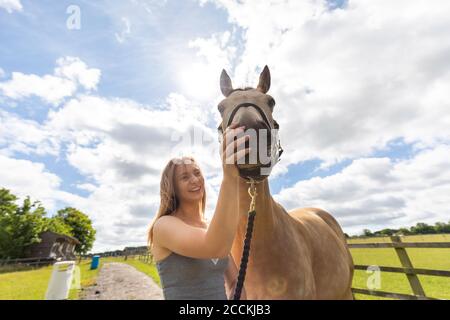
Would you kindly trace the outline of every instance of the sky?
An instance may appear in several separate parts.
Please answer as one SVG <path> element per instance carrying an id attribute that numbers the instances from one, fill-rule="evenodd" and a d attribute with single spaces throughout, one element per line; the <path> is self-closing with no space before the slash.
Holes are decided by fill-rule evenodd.
<path id="1" fill-rule="evenodd" d="M 377 0 L 326 1 L 322 0 L 209 0 L 163 1 L 141 0 L 60 1 L 0 0 L 0 185 L 22 198 L 28 195 L 42 202 L 50 216 L 66 206 L 76 207 L 90 216 L 98 233 L 93 251 L 117 250 L 129 246 L 145 245 L 148 226 L 158 208 L 160 174 L 167 161 L 174 156 L 193 155 L 205 174 L 208 218 L 213 214 L 222 176 L 216 128 L 220 121 L 217 105 L 223 97 L 219 85 L 220 71 L 225 68 L 232 78 L 234 87 L 256 86 L 259 74 L 265 65 L 269 66 L 272 77 L 270 93 L 276 100 L 274 117 L 280 125 L 280 137 L 284 152 L 269 180 L 272 197 L 288 210 L 300 207 L 319 207 L 333 214 L 348 235 L 361 234 L 363 229 L 392 228 L 450 220 L 449 198 L 450 190 L 450 47 L 450 3 L 446 0 Z"/>

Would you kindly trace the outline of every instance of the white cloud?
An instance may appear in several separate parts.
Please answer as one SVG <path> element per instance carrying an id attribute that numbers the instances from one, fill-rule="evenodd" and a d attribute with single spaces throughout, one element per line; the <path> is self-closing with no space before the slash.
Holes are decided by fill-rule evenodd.
<path id="1" fill-rule="evenodd" d="M 20 1 L 21 0 L 0 0 L 0 8 L 1 8 L 5 9 L 8 13 L 12 13 L 14 11 L 22 11 L 23 7 Z"/>
<path id="2" fill-rule="evenodd" d="M 40 200 L 49 213 L 62 208 L 58 206 L 70 203 L 77 203 L 81 204 L 81 198 L 77 196 L 60 190 L 61 180 L 57 175 L 48 171 L 42 163 L 36 163 L 31 161 L 12 158 L 0 154 L 0 187 L 9 189 L 12 193 L 16 195 L 21 199 L 30 196 L 32 200 Z"/>
<path id="3" fill-rule="evenodd" d="M 0 78 L 2 78 L 6 75 L 5 71 L 1 68 L 0 69 Z"/>
<path id="4" fill-rule="evenodd" d="M 12 72 L 12 79 L 6 82 L 0 83 L 0 88 L 5 96 L 15 100 L 19 100 L 34 95 L 41 98 L 47 102 L 57 104 L 65 97 L 70 96 L 76 91 L 76 85 L 70 80 L 50 75 L 46 75 L 42 77 L 32 74 L 27 75 L 19 72 Z"/>
<path id="5" fill-rule="evenodd" d="M 275 198 L 289 209 L 293 209 L 297 207 L 319 207 L 332 213 L 348 233 L 359 233 L 365 228 L 369 227 L 373 229 L 410 226 L 420 221 L 434 224 L 438 221 L 448 221 L 450 214 L 448 207 L 448 194 L 450 194 L 450 145 L 442 145 L 435 148 L 421 151 L 414 158 L 395 162 L 388 158 L 362 158 L 357 160 L 337 174 L 325 177 L 315 177 L 311 179 L 297 182 L 293 187 L 282 190 Z"/>
<path id="6" fill-rule="evenodd" d="M 228 31 L 212 34 L 208 39 L 200 38 L 192 40 L 187 43 L 188 48 L 195 49 L 195 54 L 171 63 L 177 65 L 177 81 L 179 85 L 181 93 L 189 98 L 208 106 L 204 111 L 211 113 L 216 110 L 209 105 L 209 102 L 217 98 L 219 91 L 219 76 L 223 68 L 229 68 L 236 57 L 237 48 L 233 44 L 232 34 Z"/>
<path id="7" fill-rule="evenodd" d="M 78 58 L 69 56 L 57 59 L 57 67 L 54 73 L 57 76 L 64 78 L 64 77 L 74 82 L 79 83 L 83 87 L 88 90 L 95 90 L 100 79 L 101 73 L 99 69 L 92 68 L 88 68 L 86 64 Z"/>
<path id="8" fill-rule="evenodd" d="M 57 60 L 57 66 L 54 71 L 54 75 L 48 75 L 40 76 L 32 74 L 24 74 L 20 72 L 13 72 L 11 81 L 0 82 L 0 91 L 5 96 L 11 99 L 20 100 L 32 96 L 36 96 L 51 104 L 57 105 L 66 97 L 72 96 L 80 86 L 87 90 L 95 90 L 100 78 L 101 73 L 99 69 L 88 68 L 85 63 L 78 58 L 74 57 L 65 57 Z"/>
<path id="9" fill-rule="evenodd" d="M 57 156 L 59 153 L 59 140 L 55 137 L 47 130 L 38 123 L 32 120 L 27 120 L 8 112 L 0 110 L 0 153 L 4 155 L 12 155 L 18 152 L 24 154 L 47 155 Z"/>
<path id="10" fill-rule="evenodd" d="M 325 166 L 346 159 L 369 155 L 375 150 L 385 147 L 390 141 L 401 138 L 407 143 L 415 143 L 419 146 L 431 146 L 450 140 L 450 116 L 447 109 L 450 102 L 450 65 L 447 58 L 450 53 L 450 39 L 444 31 L 450 29 L 450 3 L 445 0 L 430 2 L 418 0 L 381 1 L 357 0 L 350 1 L 346 9 L 329 10 L 324 1 L 284 1 L 280 2 L 218 0 L 214 2 L 228 10 L 229 21 L 240 27 L 243 34 L 244 48 L 243 53 L 234 73 L 237 83 L 247 82 L 250 77 L 254 86 L 262 66 L 268 64 L 272 72 L 272 86 L 271 93 L 277 101 L 274 114 L 281 126 L 280 133 L 285 151 L 281 166 L 317 158 L 325 161 Z M 209 51 L 210 56 L 219 56 L 215 51 Z"/>

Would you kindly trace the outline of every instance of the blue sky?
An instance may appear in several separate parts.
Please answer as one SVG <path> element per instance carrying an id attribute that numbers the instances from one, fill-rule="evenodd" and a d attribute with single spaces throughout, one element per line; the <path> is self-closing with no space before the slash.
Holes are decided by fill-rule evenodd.
<path id="1" fill-rule="evenodd" d="M 2 42 L 0 66 L 7 72 L 19 70 L 25 73 L 45 74 L 54 67 L 55 60 L 62 56 L 78 56 L 89 65 L 93 65 L 102 70 L 102 79 L 97 91 L 99 95 L 132 99 L 140 103 L 152 105 L 163 103 L 164 98 L 179 85 L 172 80 L 174 71 L 167 67 L 166 57 L 159 55 L 159 48 L 168 46 L 175 51 L 186 51 L 186 55 L 193 55 L 193 50 L 187 47 L 188 40 L 207 36 L 212 33 L 225 31 L 230 28 L 225 11 L 210 3 L 201 6 L 195 1 L 167 1 L 165 5 L 151 5 L 154 15 L 147 21 L 139 21 L 139 29 L 146 31 L 138 36 L 131 35 L 125 44 L 119 44 L 111 30 L 116 30 L 120 33 L 122 25 L 116 19 L 118 12 L 124 10 L 134 14 L 143 8 L 125 3 L 113 8 L 108 7 L 115 2 L 103 1 L 94 3 L 87 1 L 42 1 L 38 4 L 31 1 L 21 1 L 27 9 L 24 14 L 12 15 L 2 11 L 0 41 Z M 325 171 L 315 171 L 320 164 L 321 160 L 313 160 L 290 166 L 288 174 L 270 182 L 274 192 L 278 192 L 282 187 L 288 187 L 297 181 L 317 176 L 324 176 L 342 169 L 345 164 L 339 164 Z M 85 192 L 73 187 L 73 181 L 82 181 L 84 177 L 62 159 L 57 160 L 52 157 L 36 157 L 18 154 L 16 157 L 45 163 L 47 168 L 62 178 L 62 189 L 85 196 Z M 39 99 L 32 98 L 13 110 L 23 117 L 41 122 L 46 119 L 48 106 L 43 105 Z M 68 30 L 65 25 L 69 15 L 65 9 L 74 4 L 81 8 L 81 30 Z M 401 157 L 405 154 L 404 147 L 390 149 L 390 156 Z M 331 8 L 343 7 L 345 1 L 329 1 Z M 185 17 L 175 12 L 190 12 Z M 167 22 L 158 26 L 154 26 L 160 22 Z"/>
<path id="2" fill-rule="evenodd" d="M 13 15 L 1 10 L 0 31 L 1 50 L 0 63 L 6 74 L 17 70 L 25 73 L 36 74 L 46 74 L 54 68 L 55 60 L 62 56 L 77 56 L 89 65 L 93 65 L 102 70 L 102 80 L 96 93 L 103 96 L 132 99 L 140 103 L 152 105 L 163 104 L 165 97 L 178 86 L 173 80 L 173 73 L 177 71 L 167 65 L 166 57 L 160 54 L 159 48 L 165 48 L 166 52 L 175 51 L 185 51 L 187 55 L 193 55 L 193 51 L 187 47 L 188 40 L 226 30 L 228 26 L 225 11 L 216 9 L 213 4 L 199 5 L 194 1 L 177 2 L 169 1 L 164 5 L 151 5 L 154 15 L 146 21 L 139 21 L 139 29 L 142 33 L 131 37 L 122 45 L 116 40 L 114 31 L 120 33 L 123 26 L 116 18 L 120 11 L 135 13 L 143 8 L 125 3 L 117 6 L 117 2 L 105 1 L 93 3 L 89 1 L 42 1 L 38 3 L 31 1 L 22 1 L 23 6 L 28 9 L 21 14 Z M 65 160 L 47 156 L 39 157 L 18 153 L 17 158 L 43 162 L 49 170 L 62 178 L 61 189 L 82 195 L 86 193 L 73 187 L 73 183 L 85 179 L 74 168 L 67 164 Z M 11 110 L 22 117 L 42 122 L 47 118 L 48 106 L 38 99 L 32 97 Z M 81 30 L 70 30 L 66 28 L 66 21 L 69 16 L 65 10 L 74 3 L 81 8 Z M 182 16 L 180 12 L 190 12 L 186 17 Z M 166 23 L 159 25 L 160 21 Z"/>
<path id="3" fill-rule="evenodd" d="M 134 15 L 143 7 L 126 3 L 113 8 L 108 7 L 114 2 L 115 7 L 118 2 L 102 1 L 94 3 L 87 1 L 42 1 L 38 4 L 31 1 L 22 1 L 23 6 L 28 9 L 22 14 L 13 15 L 1 10 L 0 39 L 2 43 L 0 64 L 5 72 L 21 71 L 32 74 L 46 74 L 52 69 L 57 58 L 63 56 L 77 56 L 89 65 L 93 65 L 102 70 L 102 79 L 97 91 L 99 95 L 132 99 L 140 103 L 152 105 L 162 103 L 167 95 L 178 86 L 173 80 L 174 70 L 167 66 L 166 57 L 160 54 L 159 48 L 168 47 L 175 51 L 185 51 L 186 55 L 193 56 L 194 50 L 187 47 L 188 40 L 207 36 L 213 33 L 226 31 L 230 28 L 225 11 L 210 3 L 201 6 L 195 1 L 168 1 L 163 5 L 151 5 L 154 15 L 146 21 L 139 21 L 139 30 L 142 34 L 130 36 L 124 44 L 118 43 L 112 30 L 120 32 L 123 25 L 116 20 L 118 12 L 124 11 Z M 85 192 L 74 187 L 73 183 L 85 178 L 63 160 L 48 156 L 38 157 L 19 153 L 15 157 L 44 163 L 49 170 L 62 178 L 61 189 L 86 196 Z M 296 181 L 318 175 L 322 176 L 343 167 L 342 163 L 322 173 L 314 171 L 321 161 L 311 161 L 291 166 L 288 175 L 270 181 L 274 192 L 278 192 L 283 187 L 289 187 Z M 48 107 L 37 98 L 31 98 L 11 111 L 18 113 L 21 117 L 43 122 L 47 116 Z M 70 30 L 66 28 L 66 20 L 70 15 L 65 11 L 69 6 L 75 4 L 81 8 L 81 30 Z M 335 8 L 343 6 L 345 1 L 330 1 L 330 7 Z M 190 12 L 181 16 L 182 12 Z"/>
<path id="4" fill-rule="evenodd" d="M 254 83 L 263 66 L 269 64 L 272 74 L 271 94 L 278 100 L 274 115 L 281 126 L 281 138 L 285 153 L 270 182 L 272 194 L 288 209 L 300 206 L 319 206 L 333 212 L 348 233 L 359 233 L 362 229 L 414 224 L 418 221 L 436 221 L 446 219 L 440 204 L 446 187 L 434 173 L 425 171 L 445 164 L 429 163 L 448 151 L 448 119 L 441 113 L 449 95 L 442 88 L 448 84 L 449 63 L 439 57 L 445 56 L 445 40 L 435 29 L 443 23 L 447 5 L 441 11 L 422 7 L 419 1 L 413 2 L 408 10 L 422 14 L 395 16 L 396 5 L 386 2 L 375 4 L 365 1 L 300 1 L 296 2 L 208 1 L 47 1 L 7 0 L 0 8 L 0 125 L 0 154 L 5 168 L 14 168 L 0 176 L 0 184 L 23 196 L 27 194 L 41 198 L 51 214 L 67 204 L 93 211 L 93 219 L 100 231 L 98 249 L 121 247 L 121 242 L 113 237 L 114 230 L 130 235 L 130 243 L 140 244 L 140 237 L 131 234 L 144 230 L 143 224 L 152 217 L 133 210 L 138 207 L 148 212 L 157 207 L 158 166 L 169 158 L 169 153 L 159 152 L 156 160 L 129 137 L 133 132 L 161 150 L 171 149 L 164 127 L 182 119 L 188 128 L 200 128 L 205 134 L 214 136 L 218 120 L 216 106 L 221 97 L 218 80 L 221 69 L 226 67 L 237 85 Z M 220 169 L 203 146 L 205 173 L 210 179 L 211 211 L 217 194 Z M 77 5 L 81 11 L 81 29 L 71 31 L 66 25 L 69 5 Z M 426 184 L 436 201 L 431 204 L 412 186 L 411 177 Z M 99 208 L 114 204 L 122 209 L 111 215 L 120 217 L 120 224 Z M 21 173 L 33 176 L 47 178 L 45 183 L 26 184 Z M 138 197 L 137 206 L 118 196 L 128 192 Z M 403 50 L 414 53 L 399 61 L 398 56 Z M 39 87 L 50 79 L 56 83 L 52 88 Z M 427 47 L 420 46 L 425 34 L 431 40 Z M 182 124 L 175 129 L 185 132 Z"/>

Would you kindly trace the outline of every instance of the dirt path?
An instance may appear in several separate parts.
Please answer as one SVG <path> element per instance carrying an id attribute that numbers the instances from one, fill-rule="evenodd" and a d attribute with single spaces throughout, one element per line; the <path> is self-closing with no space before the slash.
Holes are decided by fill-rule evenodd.
<path id="1" fill-rule="evenodd" d="M 86 289 L 82 295 L 82 300 L 159 300 L 163 299 L 162 291 L 159 287 L 150 277 L 131 266 L 123 263 L 107 263 L 102 267 L 96 280 L 97 284 Z"/>

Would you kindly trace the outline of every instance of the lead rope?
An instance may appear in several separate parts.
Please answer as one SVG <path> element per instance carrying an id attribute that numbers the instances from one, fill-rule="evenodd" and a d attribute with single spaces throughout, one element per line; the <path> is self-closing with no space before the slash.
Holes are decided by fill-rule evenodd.
<path id="1" fill-rule="evenodd" d="M 252 179 L 250 179 L 250 187 L 248 188 L 248 192 L 251 198 L 250 208 L 248 214 L 248 220 L 246 233 L 241 261 L 240 266 L 236 287 L 233 300 L 240 300 L 240 298 L 245 278 L 251 242 L 254 222 L 255 217 L 256 213 L 256 195 L 257 197 L 255 181 Z"/>

